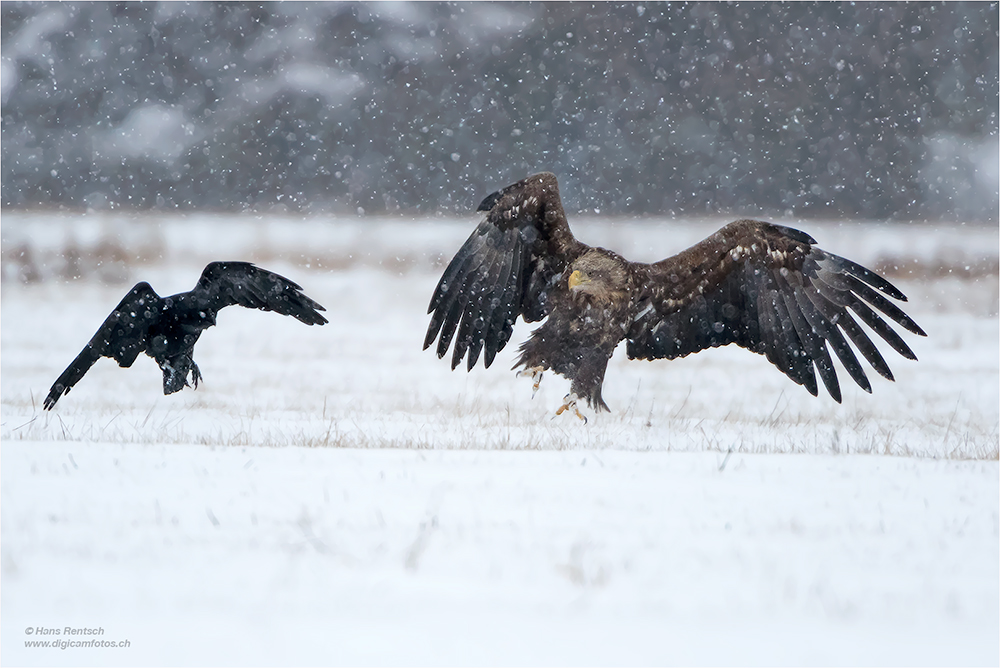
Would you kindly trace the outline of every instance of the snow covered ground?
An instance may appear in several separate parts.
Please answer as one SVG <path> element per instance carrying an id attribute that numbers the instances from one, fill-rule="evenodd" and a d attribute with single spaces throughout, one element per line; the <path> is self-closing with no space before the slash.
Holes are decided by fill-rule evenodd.
<path id="1" fill-rule="evenodd" d="M 809 396 L 760 358 L 738 349 L 716 350 L 674 362 L 629 362 L 621 349 L 609 367 L 603 395 L 613 410 L 584 424 L 570 416 L 551 417 L 569 384 L 548 374 L 533 400 L 529 381 L 507 370 L 531 327 L 521 324 L 490 370 L 456 371 L 421 347 L 428 300 L 443 265 L 474 227 L 474 220 L 303 221 L 205 216 L 150 219 L 8 215 L 2 221 L 4 263 L 0 315 L 0 557 L 3 661 L 8 665 L 263 664 L 997 664 L 1000 660 L 1000 468 L 998 464 L 1000 365 L 996 228 L 801 224 L 828 250 L 885 270 L 911 299 L 906 309 L 929 334 L 927 340 L 904 334 L 920 362 L 887 356 L 896 384 L 872 374 L 873 396 L 844 383 L 844 404 Z M 199 389 L 163 397 L 158 368 L 145 356 L 127 371 L 104 359 L 49 414 L 39 411 L 47 389 L 134 282 L 147 279 L 161 295 L 190 289 L 208 260 L 247 259 L 289 276 L 329 310 L 330 325 L 311 328 L 273 314 L 227 308 L 195 349 L 205 381 Z M 696 222 L 583 220 L 572 223 L 579 238 L 641 260 L 660 259 L 700 239 L 726 221 Z M 26 648 L 26 642 L 88 638 L 40 633 L 39 628 L 102 627 L 104 641 L 129 640 L 127 648 Z"/>

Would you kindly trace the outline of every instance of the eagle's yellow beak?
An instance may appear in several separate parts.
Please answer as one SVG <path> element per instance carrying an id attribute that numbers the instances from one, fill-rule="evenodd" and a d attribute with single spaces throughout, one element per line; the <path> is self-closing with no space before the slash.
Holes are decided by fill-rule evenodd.
<path id="1" fill-rule="evenodd" d="M 591 279 L 584 273 L 579 270 L 574 270 L 568 280 L 568 286 L 571 291 L 578 286 L 590 282 Z"/>

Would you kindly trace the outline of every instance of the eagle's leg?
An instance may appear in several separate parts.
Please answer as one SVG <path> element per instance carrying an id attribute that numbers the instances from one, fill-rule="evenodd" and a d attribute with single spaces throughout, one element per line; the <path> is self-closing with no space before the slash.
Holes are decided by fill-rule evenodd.
<path id="1" fill-rule="evenodd" d="M 520 377 L 530 375 L 533 381 L 533 386 L 532 399 L 538 391 L 545 367 L 540 365 L 538 366 L 534 366 L 520 370 L 516 373 L 516 377 Z"/>
<path id="2" fill-rule="evenodd" d="M 564 397 L 564 403 L 557 410 L 555 415 L 557 416 L 568 410 L 572 410 L 574 414 L 586 424 L 588 421 L 586 417 L 579 410 L 577 403 L 579 397 L 574 393 L 572 392 Z"/>
<path id="3" fill-rule="evenodd" d="M 588 405 L 597 413 L 610 410 L 602 397 L 602 386 L 608 361 L 611 356 L 609 352 L 598 348 L 584 350 L 579 353 L 579 362 L 575 365 L 569 367 L 564 375 L 571 379 L 570 392 L 571 397 L 586 399 Z"/>

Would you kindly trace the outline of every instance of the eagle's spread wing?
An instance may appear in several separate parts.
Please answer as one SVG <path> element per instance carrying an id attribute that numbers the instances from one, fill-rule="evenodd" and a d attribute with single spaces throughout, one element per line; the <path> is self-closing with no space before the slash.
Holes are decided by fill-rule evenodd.
<path id="1" fill-rule="evenodd" d="M 189 293 L 195 302 L 215 312 L 227 306 L 237 305 L 291 316 L 308 325 L 321 325 L 329 322 L 318 311 L 326 311 L 324 307 L 303 294 L 301 286 L 282 276 L 260 268 L 248 262 L 212 262 L 206 266 L 195 288 Z"/>
<path id="2" fill-rule="evenodd" d="M 121 367 L 130 367 L 138 355 L 146 349 L 148 328 L 161 316 L 162 300 L 147 282 L 141 282 L 136 285 L 122 300 L 101 326 L 86 346 L 53 384 L 43 404 L 44 409 L 50 410 L 62 395 L 68 392 L 102 356 L 113 358 Z"/>
<path id="3" fill-rule="evenodd" d="M 855 319 L 855 315 L 905 358 L 916 359 L 914 353 L 882 317 L 886 316 L 913 333 L 926 336 L 921 328 L 882 294 L 904 302 L 906 298 L 894 285 L 858 264 L 816 248 L 812 237 L 791 228 L 744 219 L 731 224 L 677 256 L 646 266 L 647 284 L 637 306 L 637 315 L 627 337 L 627 355 L 633 359 L 677 358 L 711 347 L 733 343 L 763 355 L 795 382 L 806 387 L 814 396 L 818 393 L 814 364 L 830 395 L 840 403 L 842 394 L 827 347 L 828 343 L 856 383 L 870 393 L 872 389 L 859 361 L 845 340 L 844 333 L 878 373 L 892 381 L 890 367 Z"/>
<path id="4" fill-rule="evenodd" d="M 427 349 L 438 336 L 437 355 L 443 358 L 454 338 L 455 342 L 451 365 L 454 370 L 468 351 L 468 369 L 472 369 L 485 347 L 484 364 L 489 368 L 495 356 L 507 343 L 518 315 L 530 322 L 540 320 L 548 314 L 547 296 L 550 288 L 568 263 L 580 255 L 587 247 L 572 237 L 562 207 L 555 175 L 541 172 L 492 194 L 481 203 L 478 210 L 488 212 L 486 218 L 475 230 L 446 268 L 433 295 L 428 310 L 432 315 L 423 346 Z"/>

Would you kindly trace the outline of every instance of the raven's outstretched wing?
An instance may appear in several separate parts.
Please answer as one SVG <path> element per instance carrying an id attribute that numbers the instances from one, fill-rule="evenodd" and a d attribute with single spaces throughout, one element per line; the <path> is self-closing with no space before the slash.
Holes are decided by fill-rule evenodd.
<path id="1" fill-rule="evenodd" d="M 130 367 L 140 353 L 146 350 L 148 328 L 159 319 L 162 308 L 162 300 L 147 282 L 142 282 L 135 285 L 107 318 L 86 346 L 53 384 L 43 404 L 44 409 L 51 410 L 61 396 L 69 391 L 101 357 L 112 357 L 122 367 Z"/>
<path id="2" fill-rule="evenodd" d="M 476 210 L 489 212 L 446 268 L 435 290 L 428 309 L 432 315 L 422 348 L 427 349 L 438 337 L 437 356 L 443 358 L 454 338 L 455 342 L 451 365 L 454 370 L 468 351 L 468 369 L 472 369 L 485 346 L 484 364 L 489 367 L 498 351 L 505 348 L 518 315 L 531 323 L 548 315 L 547 292 L 566 266 L 588 248 L 574 239 L 569 229 L 562 206 L 555 175 L 541 172 L 489 195 Z"/>
<path id="3" fill-rule="evenodd" d="M 815 240 L 798 230 L 757 221 L 743 220 L 733 223 L 676 256 L 651 265 L 638 265 L 647 271 L 647 281 L 627 343 L 628 356 L 634 359 L 677 358 L 711 347 L 733 343 L 763 355 L 790 378 L 815 396 L 819 392 L 813 369 L 814 365 L 830 394 L 837 402 L 841 401 L 840 387 L 827 347 L 828 343 L 856 383 L 870 393 L 872 388 L 858 360 L 844 338 L 845 333 L 875 370 L 890 381 L 894 378 L 884 359 L 848 309 L 904 357 L 916 360 L 914 353 L 881 316 L 886 316 L 915 334 L 926 336 L 923 330 L 883 294 L 904 302 L 907 298 L 886 280 L 858 264 L 815 247 Z"/>
<path id="4" fill-rule="evenodd" d="M 282 276 L 260 268 L 248 262 L 212 262 L 206 266 L 196 286 L 190 293 L 191 298 L 215 312 L 227 306 L 237 305 L 291 316 L 308 325 L 322 325 L 329 321 L 318 312 L 325 311 L 324 307 L 302 293 L 301 286 Z"/>

